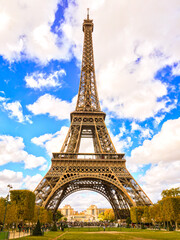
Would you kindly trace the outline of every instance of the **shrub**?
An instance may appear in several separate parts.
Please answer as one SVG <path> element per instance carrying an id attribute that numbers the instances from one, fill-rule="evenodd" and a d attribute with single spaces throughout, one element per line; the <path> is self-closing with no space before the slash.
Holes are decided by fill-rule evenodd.
<path id="1" fill-rule="evenodd" d="M 51 227 L 51 231 L 57 231 L 57 228 L 56 223 L 54 223 L 52 229 Z"/>
<path id="2" fill-rule="evenodd" d="M 43 234 L 41 230 L 41 227 L 40 222 L 38 219 L 35 229 L 33 231 L 33 236 L 42 236 Z"/>

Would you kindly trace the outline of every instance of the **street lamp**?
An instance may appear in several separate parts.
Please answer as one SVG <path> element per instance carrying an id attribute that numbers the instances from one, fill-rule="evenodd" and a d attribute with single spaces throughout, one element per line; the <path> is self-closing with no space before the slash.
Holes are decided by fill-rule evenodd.
<path id="1" fill-rule="evenodd" d="M 7 206 L 9 198 L 10 189 L 12 189 L 12 187 L 9 183 L 7 186 L 9 188 L 7 197 L 6 202 L 5 210 L 3 223 L 2 230 L 3 231 L 5 223 L 6 214 L 7 210 Z"/>

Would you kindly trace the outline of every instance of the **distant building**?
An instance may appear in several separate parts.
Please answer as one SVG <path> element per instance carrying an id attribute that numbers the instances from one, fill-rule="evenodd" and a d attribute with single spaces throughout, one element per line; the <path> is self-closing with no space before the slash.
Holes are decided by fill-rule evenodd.
<path id="1" fill-rule="evenodd" d="M 64 207 L 59 209 L 64 216 L 65 217 L 66 217 L 68 221 L 78 221 L 89 222 L 93 222 L 98 221 L 98 217 L 99 213 L 103 212 L 107 209 L 105 208 L 97 208 L 97 206 L 95 205 L 91 205 L 90 207 L 83 211 L 79 213 L 78 211 L 74 211 L 74 209 L 69 205 L 65 205 Z"/>

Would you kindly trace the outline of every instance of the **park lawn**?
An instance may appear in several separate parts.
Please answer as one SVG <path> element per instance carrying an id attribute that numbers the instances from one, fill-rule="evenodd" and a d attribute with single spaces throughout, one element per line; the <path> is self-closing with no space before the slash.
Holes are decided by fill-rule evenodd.
<path id="1" fill-rule="evenodd" d="M 65 234 L 58 238 L 58 240 L 123 240 L 132 240 L 132 237 L 126 237 L 124 234 L 104 233 L 105 232 L 101 233 L 102 232 L 96 233 L 91 233 L 93 232 L 87 233 L 74 232 L 66 232 Z"/>
<path id="2" fill-rule="evenodd" d="M 19 238 L 16 240 L 25 240 L 23 239 L 32 240 L 51 240 L 55 239 L 60 240 L 134 240 L 148 240 L 146 239 L 153 240 L 151 239 L 159 240 L 163 239 L 168 240 L 180 240 L 180 232 L 171 232 L 152 230 L 130 229 L 126 229 L 124 228 L 120 230 L 122 231 L 116 231 L 121 229 L 117 228 L 112 229 L 115 231 L 105 231 L 105 232 L 100 228 L 71 228 L 73 229 L 68 229 L 67 228 L 65 232 L 57 231 L 59 232 L 54 232 L 50 231 L 45 233 L 44 236 L 36 237 L 38 236 L 31 236 Z M 88 229 L 91 229 L 91 232 L 88 232 Z M 101 232 L 99 231 L 97 230 L 101 230 Z"/>
<path id="3" fill-rule="evenodd" d="M 36 240 L 34 239 L 43 240 L 51 240 L 61 235 L 63 233 L 60 231 L 57 232 L 51 231 L 47 232 L 46 233 L 45 231 L 44 236 L 29 236 L 18 238 L 15 239 L 18 240 L 26 240 L 24 239 L 31 240 Z"/>
<path id="4" fill-rule="evenodd" d="M 145 239 L 153 240 L 151 239 L 160 240 L 164 240 L 162 239 L 169 240 L 180 240 L 180 232 L 172 232 L 152 231 L 144 230 L 146 231 L 139 230 L 139 232 L 132 231 L 130 232 L 99 232 L 95 233 L 89 232 L 66 232 L 65 234 L 58 238 L 58 240 L 134 240 L 147 240 Z"/>
<path id="5" fill-rule="evenodd" d="M 95 232 L 104 231 L 104 229 L 101 227 L 79 227 L 75 228 L 65 228 L 65 231 L 70 232 Z M 113 231 L 128 232 L 137 232 L 152 231 L 152 230 L 141 229 L 131 228 L 125 228 L 109 227 L 105 229 L 105 231 Z"/>

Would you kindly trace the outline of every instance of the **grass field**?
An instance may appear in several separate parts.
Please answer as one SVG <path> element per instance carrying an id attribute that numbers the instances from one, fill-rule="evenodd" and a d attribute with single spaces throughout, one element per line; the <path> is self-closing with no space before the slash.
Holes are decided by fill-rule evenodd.
<path id="1" fill-rule="evenodd" d="M 150 239 L 149 240 L 155 239 L 159 240 L 163 239 L 170 240 L 180 240 L 180 232 L 172 232 L 153 230 L 130 229 L 123 228 L 114 228 L 108 229 L 107 228 L 105 232 L 100 228 L 69 228 L 71 229 L 66 229 L 65 233 L 60 231 L 56 232 L 48 232 L 43 235 L 45 236 L 39 237 L 34 237 L 30 236 L 17 239 L 18 240 L 25 240 L 23 239 L 32 240 L 36 240 L 34 239 L 41 240 L 146 240 Z"/>

